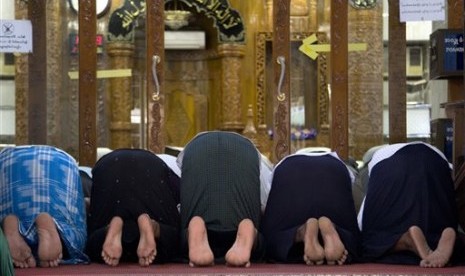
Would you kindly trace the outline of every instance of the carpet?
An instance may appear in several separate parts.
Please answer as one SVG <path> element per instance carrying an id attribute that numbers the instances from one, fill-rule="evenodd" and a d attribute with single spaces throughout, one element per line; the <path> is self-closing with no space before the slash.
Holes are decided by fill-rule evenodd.
<path id="1" fill-rule="evenodd" d="M 357 264 L 338 266 L 307 266 L 303 264 L 253 264 L 248 268 L 242 268 L 228 267 L 224 265 L 217 265 L 210 267 L 190 267 L 186 264 L 157 264 L 146 267 L 141 267 L 136 264 L 121 264 L 116 267 L 110 267 L 106 265 L 93 263 L 88 265 L 65 265 L 55 268 L 38 268 L 16 269 L 16 276 L 43 275 L 79 275 L 83 276 L 92 275 L 182 275 L 191 276 L 204 275 L 208 276 L 212 275 L 223 276 L 231 275 L 231 276 L 286 275 L 292 276 L 317 275 L 378 275 L 400 275 L 404 276 L 411 275 L 465 275 L 465 266 L 454 266 L 442 268 L 422 268 L 418 266 L 374 264 Z"/>

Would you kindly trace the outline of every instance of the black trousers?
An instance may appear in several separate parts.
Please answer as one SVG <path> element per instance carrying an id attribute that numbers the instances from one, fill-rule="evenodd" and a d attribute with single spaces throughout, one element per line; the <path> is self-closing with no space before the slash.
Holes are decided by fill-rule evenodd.
<path id="1" fill-rule="evenodd" d="M 123 223 L 122 243 L 123 249 L 122 260 L 137 260 L 136 252 L 139 239 L 139 230 L 137 224 L 137 219 L 140 215 L 145 213 L 160 224 L 160 238 L 157 242 L 157 254 L 156 261 L 165 261 L 175 257 L 179 251 L 179 233 L 180 217 L 178 208 L 179 202 L 179 179 L 159 157 L 148 151 L 140 149 L 118 149 L 102 157 L 92 169 L 92 179 L 91 202 L 88 217 L 88 236 L 87 253 L 93 261 L 102 261 L 101 253 L 108 225 L 114 216 L 122 217 Z"/>

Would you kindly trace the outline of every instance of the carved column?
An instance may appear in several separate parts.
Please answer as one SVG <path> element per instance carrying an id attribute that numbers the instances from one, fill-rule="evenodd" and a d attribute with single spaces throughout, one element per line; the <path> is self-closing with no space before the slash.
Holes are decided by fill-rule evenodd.
<path id="1" fill-rule="evenodd" d="M 242 62 L 245 51 L 245 45 L 239 44 L 220 44 L 218 47 L 218 53 L 221 60 L 221 81 L 222 85 L 221 108 L 222 119 L 220 128 L 223 130 L 239 132 L 244 128 L 244 124 L 242 121 L 242 106 L 240 86 L 240 74 Z"/>
<path id="2" fill-rule="evenodd" d="M 267 17 L 266 30 L 272 32 L 273 28 L 273 0 L 266 0 L 266 7 Z"/>
<path id="3" fill-rule="evenodd" d="M 304 32 L 308 30 L 309 28 L 309 8 L 307 0 L 291 0 L 290 5 L 290 31 L 293 32 Z"/>
<path id="4" fill-rule="evenodd" d="M 243 131 L 242 130 L 242 134 L 253 142 L 257 148 L 259 150 L 262 152 L 261 144 L 259 142 L 257 135 L 257 131 L 255 127 L 254 120 L 253 108 L 252 105 L 248 105 L 247 116 L 247 122 Z"/>
<path id="5" fill-rule="evenodd" d="M 308 21 L 309 19 L 308 26 L 308 30 L 306 31 L 314 32 L 318 31 L 318 1 L 316 0 L 310 0 L 309 3 L 309 16 Z"/>
<path id="6" fill-rule="evenodd" d="M 28 54 L 19 54 L 15 56 L 15 108 L 16 112 L 15 115 L 16 119 L 15 132 L 15 144 L 20 145 L 27 144 L 28 134 L 28 95 L 29 85 L 28 80 L 29 76 L 28 59 Z M 27 19 L 27 15 L 28 11 L 26 2 L 17 0 L 15 3 L 15 19 Z"/>
<path id="7" fill-rule="evenodd" d="M 350 108 L 349 113 L 349 141 L 350 155 L 358 160 L 362 159 L 364 153 L 372 147 L 383 143 L 383 61 L 381 58 L 383 55 L 383 43 L 382 32 L 383 28 L 382 13 L 382 4 L 369 9 L 357 9 L 349 6 L 349 41 L 355 43 L 364 43 L 368 46 L 366 51 L 359 51 L 349 52 L 349 104 Z"/>
<path id="8" fill-rule="evenodd" d="M 126 147 L 131 147 L 131 101 L 132 97 L 131 92 L 131 77 L 109 78 L 110 103 L 110 147 L 114 149 Z M 130 42 L 108 42 L 108 54 L 110 58 L 110 64 L 112 69 L 124 69 L 131 68 L 134 51 L 134 45 Z"/>
<path id="9" fill-rule="evenodd" d="M 47 140 L 49 144 L 55 145 L 61 148 L 67 148 L 67 146 L 62 142 L 61 135 L 70 135 L 61 129 L 63 117 L 59 115 L 63 109 L 69 111 L 67 107 L 63 107 L 61 100 L 62 99 L 61 94 L 68 90 L 63 88 L 63 83 L 64 69 L 62 59 L 65 51 L 62 29 L 63 24 L 66 24 L 65 19 L 62 15 L 66 3 L 62 1 L 49 1 L 46 8 L 47 12 L 47 30 L 46 34 L 47 40 L 47 103 L 48 110 L 47 115 Z M 68 126 L 69 122 L 63 124 Z"/>

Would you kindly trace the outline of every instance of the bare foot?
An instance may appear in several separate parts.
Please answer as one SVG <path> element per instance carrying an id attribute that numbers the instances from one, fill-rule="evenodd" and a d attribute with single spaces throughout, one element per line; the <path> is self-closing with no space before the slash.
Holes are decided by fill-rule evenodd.
<path id="1" fill-rule="evenodd" d="M 233 245 L 228 251 L 225 256 L 225 260 L 227 265 L 234 266 L 250 267 L 250 258 L 252 249 L 256 238 L 257 232 L 253 223 L 250 219 L 244 219 L 239 223 L 236 239 Z"/>
<path id="2" fill-rule="evenodd" d="M 320 265 L 324 263 L 325 254 L 323 248 L 319 242 L 318 237 L 318 233 L 319 229 L 318 220 L 314 218 L 309 218 L 304 225 L 305 229 L 304 236 L 304 254 L 303 259 L 307 265 Z"/>
<path id="3" fill-rule="evenodd" d="M 147 214 L 143 214 L 138 217 L 138 225 L 140 233 L 140 238 L 137 250 L 137 254 L 139 258 L 139 264 L 142 266 L 147 266 L 151 264 L 154 260 L 157 254 L 156 247 L 155 237 L 154 232 L 154 228 L 152 224 L 152 220 L 150 218 Z"/>
<path id="4" fill-rule="evenodd" d="M 455 230 L 449 227 L 443 230 L 440 240 L 439 240 L 437 248 L 432 252 L 425 258 L 420 262 L 420 266 L 425 267 L 431 267 L 435 268 L 440 267 L 444 267 L 448 263 L 453 251 L 456 235 Z"/>
<path id="5" fill-rule="evenodd" d="M 414 225 L 409 228 L 407 232 L 404 233 L 395 245 L 393 249 L 394 251 L 398 251 L 407 250 L 411 251 L 418 255 L 423 261 L 427 257 L 431 250 L 427 243 L 426 239 L 422 231 L 419 227 Z"/>
<path id="6" fill-rule="evenodd" d="M 320 217 L 318 221 L 319 227 L 323 238 L 324 244 L 324 248 L 325 258 L 328 265 L 332 265 L 337 264 L 341 265 L 345 263 L 348 253 L 337 232 L 333 224 L 329 218 L 325 217 Z"/>
<path id="7" fill-rule="evenodd" d="M 111 266 L 115 266 L 119 264 L 119 260 L 122 254 L 122 245 L 121 241 L 123 224 L 123 220 L 119 217 L 115 216 L 111 220 L 102 249 L 102 254 L 101 252 L 102 257 L 106 264 Z"/>
<path id="8" fill-rule="evenodd" d="M 214 256 L 208 242 L 207 231 L 204 220 L 200 217 L 197 216 L 192 218 L 189 224 L 188 229 L 188 236 L 189 258 L 189 265 L 193 267 L 194 266 L 209 266 L 213 265 L 214 261 Z"/>
<path id="9" fill-rule="evenodd" d="M 45 267 L 54 267 L 58 266 L 60 261 L 62 258 L 62 246 L 59 234 L 57 228 L 53 219 L 49 214 L 45 213 L 40 213 L 36 218 L 35 222 L 37 229 L 39 241 L 38 246 L 38 255 L 40 266 Z"/>
<path id="10" fill-rule="evenodd" d="M 28 268 L 36 266 L 36 262 L 32 254 L 31 249 L 27 244 L 19 232 L 19 227 L 18 218 L 13 215 L 9 215 L 4 218 L 3 223 L 3 228 L 5 236 L 7 240 L 8 244 L 15 267 L 22 268 Z"/>

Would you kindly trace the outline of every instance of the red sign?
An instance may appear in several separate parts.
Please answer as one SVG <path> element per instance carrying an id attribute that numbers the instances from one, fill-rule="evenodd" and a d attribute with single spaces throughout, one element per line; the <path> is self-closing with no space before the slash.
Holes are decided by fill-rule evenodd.
<path id="1" fill-rule="evenodd" d="M 77 54 L 79 51 L 79 38 L 78 34 L 71 34 L 69 35 L 70 47 L 70 53 L 73 54 Z M 96 37 L 96 45 L 97 53 L 99 54 L 103 52 L 104 36 L 101 34 L 97 34 Z"/>

